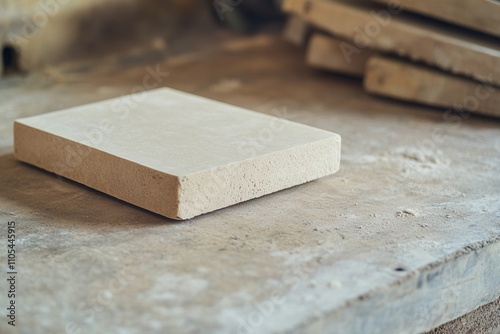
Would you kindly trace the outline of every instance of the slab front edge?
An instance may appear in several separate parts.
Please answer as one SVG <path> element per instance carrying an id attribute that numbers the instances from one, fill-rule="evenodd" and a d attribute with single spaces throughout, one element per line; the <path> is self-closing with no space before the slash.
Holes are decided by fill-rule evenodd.
<path id="1" fill-rule="evenodd" d="M 341 139 L 337 134 L 170 89 L 165 88 L 18 120 L 14 123 L 14 149 L 16 158 L 83 184 L 130 203 L 173 219 L 186 219 L 271 193 L 335 173 L 339 169 Z"/>

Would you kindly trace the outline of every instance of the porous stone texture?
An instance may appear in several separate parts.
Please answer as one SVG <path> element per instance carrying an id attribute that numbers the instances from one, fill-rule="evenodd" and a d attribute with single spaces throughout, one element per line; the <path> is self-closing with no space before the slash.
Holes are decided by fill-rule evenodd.
<path id="1" fill-rule="evenodd" d="M 174 219 L 186 219 L 313 180 L 337 172 L 340 162 L 340 135 L 177 91 L 164 88 L 38 116 L 17 120 L 14 126 L 14 147 L 16 158 L 81 183 L 138 206 Z"/>

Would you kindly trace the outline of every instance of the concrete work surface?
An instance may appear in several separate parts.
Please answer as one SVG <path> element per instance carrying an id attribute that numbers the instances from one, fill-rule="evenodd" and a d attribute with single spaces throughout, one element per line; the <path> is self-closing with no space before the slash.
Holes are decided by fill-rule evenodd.
<path id="1" fill-rule="evenodd" d="M 28 117 L 16 121 L 14 127 L 14 149 L 16 158 L 73 180 L 138 206 L 173 219 L 186 219 L 326 176 L 338 172 L 340 160 L 340 136 L 333 133 L 174 90 L 163 88 L 39 116 Z"/>
<path id="2" fill-rule="evenodd" d="M 7 264 L 7 223 L 15 221 L 17 286 L 15 328 L 9 325 L 5 316 L 0 320 L 0 333 L 422 333 L 500 298 L 500 123 L 495 119 L 477 116 L 450 115 L 440 110 L 380 98 L 364 93 L 361 81 L 311 70 L 304 63 L 304 52 L 278 38 L 263 35 L 248 38 L 220 37 L 204 38 L 204 49 L 173 53 L 167 48 L 163 55 L 147 56 L 128 55 L 25 76 L 12 76 L 0 81 L 0 262 Z M 13 119 L 62 109 L 141 91 L 144 77 L 154 71 L 158 86 L 170 87 L 341 134 L 342 138 L 342 162 L 338 174 L 182 222 L 164 218 L 50 173 L 15 160 L 13 153 Z M 479 334 L 496 328 L 494 320 L 475 327 L 472 320 L 461 329 Z M 0 304 L 4 314 L 8 311 L 6 273 L 0 281 Z M 188 37 L 176 43 L 188 47 Z"/>

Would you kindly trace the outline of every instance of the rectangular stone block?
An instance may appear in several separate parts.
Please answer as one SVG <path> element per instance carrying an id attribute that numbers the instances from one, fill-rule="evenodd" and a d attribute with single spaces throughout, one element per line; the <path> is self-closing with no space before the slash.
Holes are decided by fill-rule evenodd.
<path id="1" fill-rule="evenodd" d="M 340 161 L 340 136 L 334 133 L 177 91 L 165 88 L 18 120 L 14 123 L 14 148 L 16 158 L 83 184 L 130 203 L 173 219 L 186 219 L 313 180 L 337 172 Z"/>
<path id="2" fill-rule="evenodd" d="M 306 62 L 309 66 L 332 71 L 356 77 L 363 77 L 366 63 L 371 56 L 375 54 L 372 50 L 366 48 L 362 50 L 358 50 L 353 46 L 352 42 L 347 42 L 332 36 L 328 36 L 321 33 L 316 33 L 311 36 L 307 50 Z"/>
<path id="3" fill-rule="evenodd" d="M 380 6 L 370 1 L 360 0 L 284 0 L 282 9 L 293 15 L 298 15 L 312 25 L 322 29 L 336 36 L 352 41 L 357 48 L 361 50 L 367 47 L 378 51 L 397 54 L 413 60 L 427 63 L 453 73 L 471 77 L 481 81 L 500 85 L 500 45 L 497 38 L 463 29 L 457 29 L 447 24 L 403 12 L 393 6 Z"/>
<path id="4" fill-rule="evenodd" d="M 496 117 L 500 117 L 500 93 L 497 88 L 474 80 L 450 74 L 421 64 L 417 64 L 398 59 L 374 56 L 367 63 L 364 81 L 365 88 L 368 92 L 398 99 L 420 103 L 428 105 L 449 108 L 461 112 L 472 112 Z"/>

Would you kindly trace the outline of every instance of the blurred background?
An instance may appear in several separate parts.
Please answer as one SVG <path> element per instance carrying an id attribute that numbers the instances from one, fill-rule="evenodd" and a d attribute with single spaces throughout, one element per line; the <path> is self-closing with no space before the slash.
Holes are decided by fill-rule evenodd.
<path id="1" fill-rule="evenodd" d="M 26 0 L 20 1 L 2 0 L 0 15 L 1 74 L 24 73 L 83 60 L 88 62 L 107 55 L 117 55 L 117 60 L 125 55 L 148 59 L 160 59 L 185 52 L 205 49 L 226 38 L 231 34 L 245 36 L 267 33 L 273 36 L 281 36 L 291 44 L 304 50 L 304 62 L 310 68 L 336 73 L 363 80 L 364 89 L 369 93 L 406 101 L 497 117 L 499 97 L 494 87 L 500 84 L 500 52 L 499 48 L 500 12 L 498 1 L 481 1 L 479 6 L 471 1 L 461 1 L 459 7 L 452 3 L 435 4 L 430 1 L 390 0 L 320 1 L 298 0 L 162 0 L 72 0 Z"/>
<path id="2" fill-rule="evenodd" d="M 246 34 L 255 33 L 264 24 L 281 18 L 278 1 L 231 1 L 221 0 L 213 1 L 191 0 L 74 0 L 70 1 L 60 0 L 47 1 L 29 0 L 16 1 L 2 0 L 0 4 L 0 41 L 2 45 L 2 62 L 4 75 L 17 71 L 25 72 L 46 66 L 83 58 L 98 57 L 108 53 L 143 48 L 143 52 L 147 53 L 151 47 L 158 49 L 168 49 L 167 44 L 175 44 L 189 43 L 190 32 L 194 30 L 200 32 L 209 29 L 216 29 L 216 26 L 226 27 L 237 33 Z"/>
<path id="3" fill-rule="evenodd" d="M 285 272 L 303 264 L 312 269 L 303 290 L 287 291 L 287 301 L 266 324 L 267 332 L 300 332 L 304 327 L 293 327 L 296 322 L 315 332 L 315 325 L 343 322 L 358 330 L 377 327 L 383 333 L 490 333 L 500 326 L 500 303 L 498 287 L 498 238 L 500 171 L 500 1 L 485 0 L 17 0 L 0 0 L 0 219 L 19 221 L 23 234 L 23 301 L 20 305 L 26 333 L 64 332 L 60 318 L 77 322 L 84 333 L 100 333 L 126 325 L 145 334 L 156 324 L 176 332 L 188 328 L 197 333 L 208 327 L 217 332 L 234 332 L 233 315 L 253 314 L 248 308 L 270 294 Z M 13 156 L 13 120 L 165 86 L 335 132 L 342 136 L 342 169 L 334 177 L 210 214 L 185 224 L 171 224 L 156 216 L 17 162 Z M 75 311 L 80 303 L 105 276 L 92 260 L 70 254 L 86 247 L 98 253 L 106 272 L 125 267 L 128 277 L 138 277 L 93 320 Z M 162 298 L 144 298 L 145 285 L 151 285 Z M 339 285 L 334 276 L 340 272 L 349 278 Z M 143 324 L 132 317 L 138 315 L 155 320 Z M 333 254 L 328 263 L 313 254 Z M 346 318 L 342 311 L 362 305 Z M 172 279 L 142 282 L 171 274 Z M 489 263 L 477 260 L 480 255 L 489 257 Z"/>

